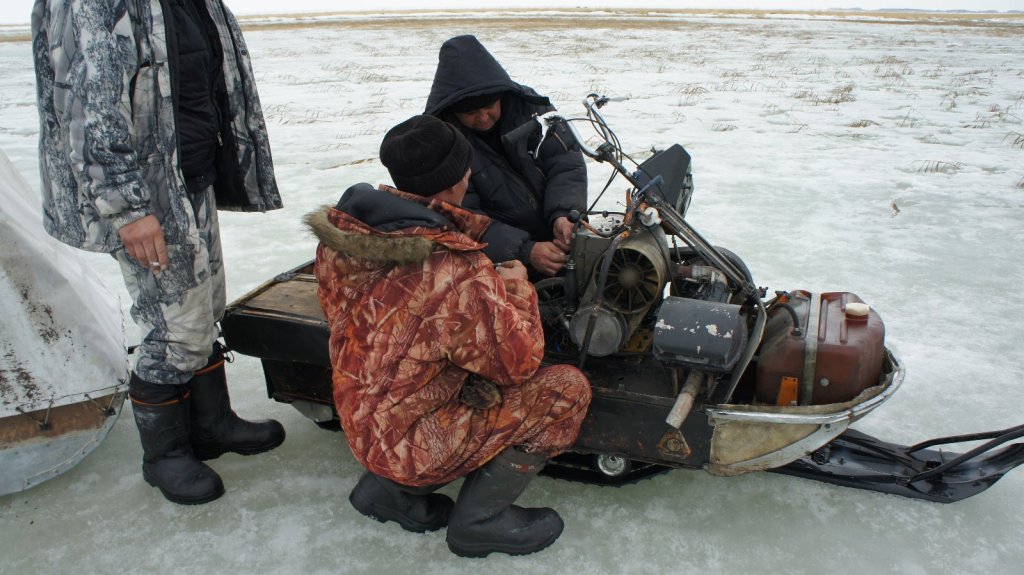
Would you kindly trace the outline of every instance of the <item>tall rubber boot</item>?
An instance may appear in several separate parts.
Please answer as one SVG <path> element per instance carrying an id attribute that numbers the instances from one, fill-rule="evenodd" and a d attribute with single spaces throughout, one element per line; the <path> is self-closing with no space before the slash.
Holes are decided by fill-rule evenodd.
<path id="1" fill-rule="evenodd" d="M 271 450 L 282 444 L 285 438 L 285 430 L 279 422 L 272 420 L 249 421 L 241 419 L 231 408 L 226 381 L 224 349 L 219 342 L 215 342 L 213 350 L 206 367 L 196 372 L 189 382 L 191 389 L 191 444 L 197 458 L 201 460 L 214 459 L 229 451 L 243 455 L 252 455 Z"/>
<path id="2" fill-rule="evenodd" d="M 564 526 L 562 519 L 554 510 L 547 508 L 522 508 L 512 504 L 546 463 L 547 456 L 539 453 L 525 453 L 514 448 L 507 448 L 484 466 L 466 477 L 449 519 L 447 543 L 451 552 L 464 557 L 484 557 L 493 552 L 520 555 L 532 553 L 548 547 L 560 536 Z"/>
<path id="3" fill-rule="evenodd" d="M 359 512 L 380 522 L 395 521 L 405 530 L 418 533 L 434 531 L 448 525 L 448 520 L 454 503 L 451 498 L 442 494 L 432 493 L 442 485 L 419 487 L 405 486 L 366 470 L 350 494 L 349 501 Z"/>
<path id="4" fill-rule="evenodd" d="M 189 439 L 189 420 L 187 396 L 182 396 L 183 386 L 154 384 L 143 380 L 133 373 L 129 385 L 129 394 L 132 401 L 134 418 L 138 429 L 144 453 L 142 469 L 145 481 L 159 489 L 166 499 L 179 504 L 202 504 L 219 498 L 225 491 L 222 481 L 216 472 L 194 456 Z"/>

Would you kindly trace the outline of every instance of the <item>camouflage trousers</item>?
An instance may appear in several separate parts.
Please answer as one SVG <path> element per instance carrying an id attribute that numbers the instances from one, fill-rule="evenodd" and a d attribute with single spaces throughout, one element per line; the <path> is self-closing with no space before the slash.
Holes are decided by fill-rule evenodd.
<path id="1" fill-rule="evenodd" d="M 395 445 L 375 445 L 362 457 L 357 446 L 350 445 L 354 454 L 369 471 L 406 485 L 417 486 L 445 484 L 467 475 L 509 447 L 514 446 L 529 452 L 540 452 L 552 457 L 572 446 L 580 430 L 591 400 L 591 391 L 588 378 L 575 367 L 568 364 L 540 367 L 532 377 L 521 385 L 501 387 L 501 404 L 489 409 L 474 409 L 455 399 L 413 425 Z M 346 433 L 349 442 L 354 434 Z"/>
<path id="2" fill-rule="evenodd" d="M 143 340 L 136 352 L 135 374 L 147 382 L 162 384 L 185 384 L 192 378 L 193 372 L 205 366 L 211 353 L 213 342 L 219 334 L 217 324 L 223 315 L 226 303 L 225 281 L 215 197 L 212 185 L 202 194 L 190 195 L 199 238 L 198 244 L 167 244 L 169 266 L 158 274 L 129 256 L 123 247 L 112 254 L 118 261 L 128 290 L 133 300 L 130 315 L 143 332 Z"/>

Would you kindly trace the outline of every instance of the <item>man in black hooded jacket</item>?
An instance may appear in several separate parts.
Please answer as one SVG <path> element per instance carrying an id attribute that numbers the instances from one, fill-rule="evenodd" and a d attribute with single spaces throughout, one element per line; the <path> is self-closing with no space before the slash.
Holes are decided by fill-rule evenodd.
<path id="1" fill-rule="evenodd" d="M 572 226 L 567 216 L 573 210 L 583 213 L 586 208 L 586 169 L 582 155 L 563 126 L 552 129 L 534 158 L 538 135 L 506 145 L 502 143 L 501 136 L 528 121 L 532 116 L 554 110 L 548 98 L 527 87 L 513 81 L 499 63 L 473 35 L 451 38 L 443 44 L 425 111 L 454 125 L 462 131 L 473 147 L 472 177 L 463 206 L 489 215 L 494 221 L 482 240 L 489 245 L 483 252 L 494 262 L 518 259 L 540 274 L 554 276 L 563 268 L 567 257 Z"/>

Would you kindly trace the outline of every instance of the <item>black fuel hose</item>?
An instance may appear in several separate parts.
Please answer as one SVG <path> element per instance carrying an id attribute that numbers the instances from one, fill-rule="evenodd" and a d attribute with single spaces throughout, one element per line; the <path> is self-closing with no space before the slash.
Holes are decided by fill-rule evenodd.
<path id="1" fill-rule="evenodd" d="M 802 330 L 799 324 L 799 318 L 795 309 L 788 303 L 777 303 L 772 307 L 778 307 L 787 311 L 791 317 L 793 322 L 793 329 L 790 335 L 799 336 L 803 334 Z"/>
<path id="2" fill-rule="evenodd" d="M 619 244 L 623 241 L 626 234 L 621 233 L 613 239 L 605 254 L 599 273 L 597 288 L 595 295 L 595 299 L 584 337 L 581 343 L 580 355 L 578 363 L 578 367 L 581 371 L 585 364 L 586 358 L 593 332 L 596 323 L 597 315 L 603 304 L 606 282 L 611 263 Z"/>

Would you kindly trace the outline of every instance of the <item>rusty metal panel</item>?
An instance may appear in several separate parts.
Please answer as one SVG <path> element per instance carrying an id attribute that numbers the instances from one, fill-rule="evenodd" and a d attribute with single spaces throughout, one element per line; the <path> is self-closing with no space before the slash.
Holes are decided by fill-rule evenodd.
<path id="1" fill-rule="evenodd" d="M 6 449 L 27 441 L 37 439 L 52 439 L 71 432 L 96 429 L 102 426 L 108 417 L 116 415 L 126 395 L 123 391 L 72 404 L 56 406 L 51 409 L 43 409 L 10 416 L 0 419 L 0 449 Z"/>

